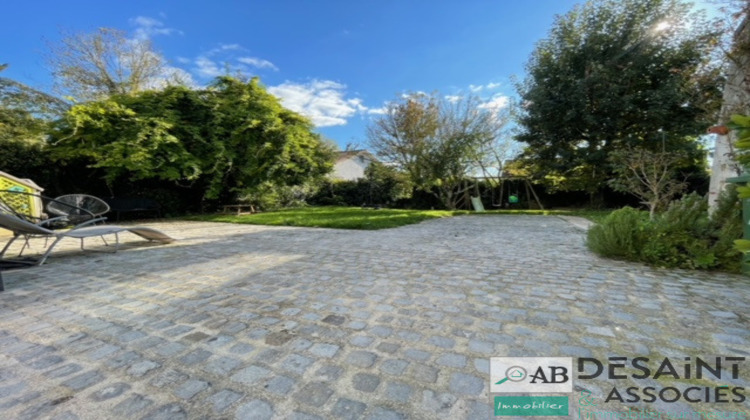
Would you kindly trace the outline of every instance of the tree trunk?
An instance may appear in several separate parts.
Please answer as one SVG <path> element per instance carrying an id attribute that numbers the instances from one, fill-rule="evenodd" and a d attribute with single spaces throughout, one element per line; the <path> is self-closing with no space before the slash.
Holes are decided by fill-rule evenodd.
<path id="1" fill-rule="evenodd" d="M 448 210 L 455 210 L 456 208 L 456 203 L 453 196 L 453 192 L 452 189 L 448 189 L 444 190 L 444 201 L 443 199 L 444 204 Z"/>

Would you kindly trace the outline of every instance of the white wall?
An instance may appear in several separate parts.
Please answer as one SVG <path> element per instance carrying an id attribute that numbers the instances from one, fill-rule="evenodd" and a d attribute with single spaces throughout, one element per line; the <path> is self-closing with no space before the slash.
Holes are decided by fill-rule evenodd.
<path id="1" fill-rule="evenodd" d="M 366 159 L 360 156 L 354 156 L 349 158 L 341 160 L 335 163 L 333 172 L 331 176 L 336 179 L 349 180 L 354 180 L 365 177 L 365 170 L 370 162 Z"/>

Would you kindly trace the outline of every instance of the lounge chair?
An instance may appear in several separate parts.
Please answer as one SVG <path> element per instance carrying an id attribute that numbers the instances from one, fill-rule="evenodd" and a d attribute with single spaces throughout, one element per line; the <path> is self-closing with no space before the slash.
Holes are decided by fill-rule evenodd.
<path id="1" fill-rule="evenodd" d="M 45 228 L 55 230 L 70 228 L 78 228 L 90 225 L 102 224 L 108 219 L 101 215 L 110 209 L 105 202 L 95 197 L 86 195 L 67 195 L 54 199 L 38 194 L 13 190 L 0 190 L 0 213 L 8 214 Z M 37 235 L 24 234 L 24 245 L 21 249 L 21 255 L 29 244 L 29 239 Z M 46 208 L 54 217 L 50 218 L 48 214 L 41 213 L 41 204 L 47 202 Z M 37 207 L 37 212 L 31 211 L 32 204 Z M 42 235 L 49 240 L 50 236 Z M 106 239 L 102 237 L 103 241 L 107 244 Z M 81 204 L 80 208 L 74 204 Z"/>
<path id="2" fill-rule="evenodd" d="M 64 238 L 73 238 L 81 240 L 81 249 L 84 250 L 84 239 L 87 238 L 108 235 L 115 235 L 115 253 L 119 248 L 119 234 L 123 232 L 129 232 L 151 241 L 158 241 L 164 243 L 172 243 L 174 239 L 157 230 L 145 227 L 135 226 L 123 226 L 109 225 L 78 227 L 63 231 L 54 231 L 22 219 L 14 215 L 0 212 L 0 228 L 4 228 L 13 232 L 13 237 L 0 252 L 0 260 L 15 240 L 20 237 L 28 238 L 33 237 L 56 238 L 40 258 L 31 264 L 42 265 L 46 260 L 55 246 Z"/>

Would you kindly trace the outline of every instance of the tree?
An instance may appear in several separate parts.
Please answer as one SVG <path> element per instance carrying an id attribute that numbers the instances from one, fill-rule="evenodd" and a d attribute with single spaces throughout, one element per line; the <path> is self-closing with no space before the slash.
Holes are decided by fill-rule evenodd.
<path id="1" fill-rule="evenodd" d="M 230 77 L 219 77 L 208 89 L 196 90 L 174 85 L 161 91 L 150 91 L 127 95 L 115 95 L 108 99 L 74 106 L 61 124 L 55 138 L 55 152 L 60 160 L 86 159 L 91 167 L 100 168 L 107 183 L 113 185 L 122 180 L 162 180 L 200 191 L 204 200 L 234 201 L 242 196 L 269 193 L 276 188 L 302 184 L 308 180 L 321 177 L 332 169 L 332 152 L 312 130 L 312 124 L 305 118 L 281 106 L 277 98 L 269 94 L 256 77 L 247 83 Z"/>
<path id="2" fill-rule="evenodd" d="M 653 220 L 657 209 L 666 207 L 674 196 L 684 191 L 688 184 L 682 180 L 677 179 L 677 168 L 685 158 L 684 154 L 664 151 L 651 151 L 646 148 L 617 150 L 613 152 L 608 156 L 612 164 L 615 177 L 607 183 L 616 191 L 628 193 L 633 195 L 649 208 L 650 219 Z"/>
<path id="3" fill-rule="evenodd" d="M 736 157 L 739 163 L 744 167 L 750 167 L 750 115 L 735 114 L 731 116 L 730 127 L 737 133 L 737 140 L 735 145 L 738 152 Z M 750 186 L 746 185 L 737 188 L 741 199 L 746 199 L 750 198 Z"/>
<path id="4" fill-rule="evenodd" d="M 521 170 L 520 165 L 513 165 L 513 159 L 518 156 L 517 143 L 513 141 L 510 130 L 502 130 L 512 119 L 512 108 L 504 108 L 495 111 L 496 123 L 498 127 L 498 135 L 491 141 L 484 143 L 477 149 L 477 153 L 472 159 L 475 165 L 481 172 L 485 180 L 491 188 L 502 188 L 504 180 L 509 175 L 518 175 L 522 177 L 527 177 L 522 173 L 515 173 Z"/>
<path id="5" fill-rule="evenodd" d="M 737 163 L 735 146 L 736 134 L 730 133 L 726 125 L 733 114 L 746 114 L 750 112 L 750 24 L 750 5 L 746 0 L 741 2 L 730 2 L 720 9 L 723 15 L 733 17 L 722 22 L 724 26 L 720 28 L 725 35 L 722 43 L 724 52 L 723 58 L 726 62 L 726 82 L 724 86 L 722 107 L 718 120 L 719 125 L 710 128 L 709 132 L 717 134 L 715 138 L 709 190 L 709 211 L 715 211 L 720 193 L 725 187 L 727 178 L 740 175 L 743 168 Z"/>
<path id="6" fill-rule="evenodd" d="M 373 149 L 384 161 L 394 163 L 402 170 L 409 175 L 410 180 L 416 187 L 428 190 L 431 186 L 432 181 L 429 176 L 427 166 L 428 144 L 436 134 L 439 124 L 439 105 L 435 96 L 417 95 L 412 95 L 402 100 L 389 103 L 383 116 L 375 119 L 367 128 L 367 134 L 370 145 Z"/>
<path id="7" fill-rule="evenodd" d="M 102 99 L 115 94 L 130 94 L 149 89 L 187 82 L 187 74 L 168 66 L 164 58 L 154 50 L 149 40 L 127 38 L 125 32 L 110 28 L 99 28 L 95 33 L 70 33 L 65 35 L 59 44 L 50 46 L 51 50 L 49 61 L 56 82 L 56 86 L 61 92 L 83 101 Z"/>
<path id="8" fill-rule="evenodd" d="M 377 161 L 372 161 L 365 170 L 365 178 L 358 180 L 361 183 L 366 183 L 367 193 L 367 203 L 371 205 L 386 204 L 390 204 L 395 202 L 400 199 L 409 198 L 411 190 L 408 180 L 404 173 L 398 171 L 394 168 Z"/>
<path id="9" fill-rule="evenodd" d="M 44 137 L 51 121 L 62 116 L 69 107 L 67 103 L 55 97 L 34 89 L 11 79 L 0 77 L 0 142 L 7 141 L 39 142 Z M 0 68 L 0 72 L 7 68 L 8 64 L 2 64 Z"/>
<path id="10" fill-rule="evenodd" d="M 475 168 L 476 160 L 485 146 L 496 138 L 502 125 L 493 110 L 481 108 L 481 102 L 476 98 L 465 98 L 458 101 L 449 101 L 436 95 L 414 94 L 389 103 L 384 115 L 374 120 L 368 127 L 368 138 L 371 146 L 384 161 L 394 163 L 409 176 L 410 182 L 417 188 L 434 195 L 449 209 L 455 209 L 466 187 L 462 186 L 469 172 Z"/>
<path id="11" fill-rule="evenodd" d="M 523 156 L 537 178 L 560 190 L 586 191 L 593 197 L 612 173 L 606 162 L 612 152 L 632 147 L 656 150 L 665 143 L 668 150 L 682 150 L 697 161 L 702 152 L 697 138 L 714 119 L 719 106 L 722 78 L 710 57 L 719 36 L 701 17 L 690 13 L 690 5 L 680 0 L 591 0 L 556 19 L 548 37 L 538 44 L 527 66 L 528 77 L 518 88 L 524 108 L 519 121 L 521 130 L 516 139 L 526 144 Z M 702 171 L 699 165 L 693 171 Z"/>
<path id="12" fill-rule="evenodd" d="M 747 167 L 750 163 L 750 115 L 744 115 L 736 114 L 731 116 L 731 127 L 736 133 L 738 139 L 736 143 L 736 147 L 738 151 L 737 159 L 739 163 Z M 743 263 L 750 263 L 750 240 L 745 238 L 735 240 L 736 249 L 740 251 L 745 255 Z M 741 199 L 746 202 L 747 199 L 750 199 L 750 186 L 747 182 L 742 185 L 737 187 L 737 191 Z"/>
<path id="13" fill-rule="evenodd" d="M 36 182 L 47 187 L 56 179 L 55 168 L 50 158 L 46 140 L 52 121 L 61 117 L 68 108 L 68 104 L 59 99 L 18 82 L 7 78 L 0 77 L 0 170 L 4 171 L 23 178 L 31 178 Z M 0 65 L 0 71 L 4 70 L 8 65 Z"/>

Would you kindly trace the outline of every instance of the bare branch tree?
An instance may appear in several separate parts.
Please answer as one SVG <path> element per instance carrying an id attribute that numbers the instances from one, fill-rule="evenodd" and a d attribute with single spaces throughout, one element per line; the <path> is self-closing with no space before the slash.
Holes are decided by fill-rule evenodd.
<path id="1" fill-rule="evenodd" d="M 634 148 L 615 152 L 609 158 L 614 167 L 615 178 L 609 181 L 610 186 L 617 191 L 628 193 L 633 195 L 640 199 L 642 203 L 649 208 L 650 218 L 653 219 L 657 209 L 666 206 L 674 196 L 684 191 L 687 186 L 686 182 L 677 179 L 676 166 L 686 157 L 682 154 L 674 151 L 667 151 L 656 152 L 641 148 Z"/>
<path id="2" fill-rule="evenodd" d="M 58 45 L 50 45 L 51 53 L 48 60 L 55 78 L 56 90 L 80 100 L 94 100 L 117 94 L 127 94 L 158 87 L 162 85 L 184 83 L 184 73 L 169 67 L 163 57 L 153 49 L 150 41 L 141 39 L 129 39 L 123 31 L 110 28 L 99 28 L 95 33 L 66 33 Z"/>
<path id="3" fill-rule="evenodd" d="M 482 103 L 478 98 L 472 97 L 449 101 L 437 95 L 413 94 L 389 104 L 384 115 L 373 122 L 368 128 L 368 138 L 374 151 L 386 161 L 394 162 L 409 175 L 410 181 L 420 189 L 434 195 L 449 209 L 455 209 L 467 187 L 464 181 L 480 160 L 483 152 L 499 135 L 502 124 L 493 110 L 481 108 Z"/>
<path id="4" fill-rule="evenodd" d="M 482 145 L 474 159 L 474 163 L 481 172 L 485 180 L 491 188 L 496 188 L 500 186 L 503 181 L 505 169 L 505 164 L 518 155 L 517 145 L 512 138 L 512 133 L 505 128 L 512 118 L 512 111 L 510 108 L 494 109 L 496 122 L 495 122 L 498 132 L 494 139 Z"/>

